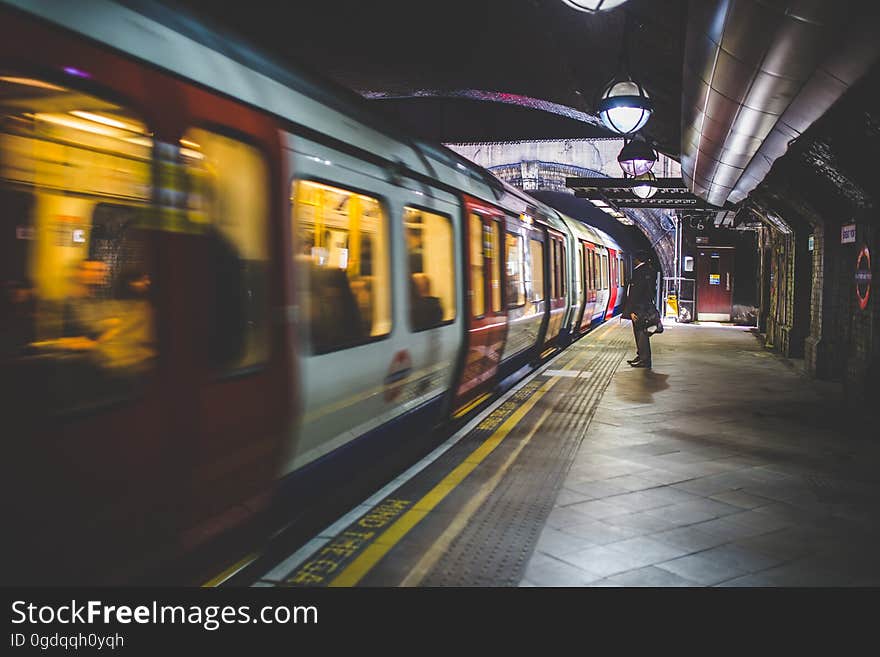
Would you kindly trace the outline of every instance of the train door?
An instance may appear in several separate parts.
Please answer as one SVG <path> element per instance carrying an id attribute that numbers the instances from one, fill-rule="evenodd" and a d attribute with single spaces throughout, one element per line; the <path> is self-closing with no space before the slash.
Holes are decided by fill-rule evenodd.
<path id="1" fill-rule="evenodd" d="M 616 250 L 609 248 L 608 251 L 609 279 L 609 299 L 608 306 L 605 318 L 609 319 L 613 316 L 615 308 L 619 299 L 618 295 L 619 291 L 619 272 L 618 253 Z"/>
<path id="2" fill-rule="evenodd" d="M 563 235 L 551 230 L 548 233 L 549 272 L 550 308 L 550 314 L 545 343 L 549 343 L 557 338 L 562 328 L 566 305 L 567 284 L 566 249 Z"/>
<path id="3" fill-rule="evenodd" d="M 138 559 L 167 557 L 177 529 L 174 517 L 179 433 L 170 407 L 175 370 L 168 339 L 173 319 L 168 302 L 172 287 L 167 264 L 167 238 L 156 221 L 155 135 L 162 129 L 161 116 L 169 104 L 158 76 L 55 28 L 4 10 L 0 22 L 0 232 L 2 291 L 0 318 L 0 413 L 3 419 L 2 513 L 6 527 L 1 582 L 29 584 L 112 583 L 124 580 Z M 89 83 L 63 72 L 63 67 L 78 61 L 90 61 Z"/>
<path id="4" fill-rule="evenodd" d="M 697 319 L 707 321 L 718 321 L 725 322 L 730 321 L 732 308 L 734 247 L 721 247 L 701 246 L 698 251 L 697 262 Z"/>
<path id="5" fill-rule="evenodd" d="M 465 197 L 465 246 L 468 302 L 467 307 L 468 321 L 463 368 L 453 401 L 454 415 L 463 415 L 489 395 L 495 383 L 506 336 L 507 316 L 502 303 L 501 251 L 505 236 L 504 215 L 496 209 L 470 197 Z"/>
<path id="6" fill-rule="evenodd" d="M 597 292 L 592 314 L 592 322 L 601 323 L 604 319 L 607 311 L 609 298 L 609 282 L 608 259 L 606 251 L 604 247 L 598 246 L 595 249 L 595 263 L 596 267 L 595 274 L 596 281 L 595 282 Z"/>
<path id="7" fill-rule="evenodd" d="M 532 220 L 507 216 L 505 220 L 504 245 L 503 244 L 505 293 L 507 320 L 507 332 L 502 355 L 503 370 L 500 375 L 504 376 L 521 366 L 521 358 L 529 349 L 537 348 L 547 305 L 544 289 L 544 232 L 533 225 Z"/>
<path id="8" fill-rule="evenodd" d="M 297 318 L 298 378 L 302 392 L 302 407 L 296 433 L 296 446 L 292 445 L 283 471 L 287 473 L 306 465 L 378 427 L 392 402 L 397 404 L 399 387 L 414 370 L 407 337 L 408 307 L 394 301 L 410 293 L 404 272 L 408 262 L 425 258 L 414 243 L 411 256 L 404 247 L 404 209 L 397 187 L 388 181 L 383 168 L 296 135 L 286 137 L 293 175 L 289 182 L 291 245 L 288 257 L 293 261 L 296 298 L 293 310 Z"/>
<path id="9" fill-rule="evenodd" d="M 590 327 L 592 320 L 597 295 L 596 288 L 596 256 L 594 247 L 591 243 L 580 241 L 585 272 L 584 291 L 584 303 L 579 316 L 578 331 L 585 331 Z"/>
<path id="10" fill-rule="evenodd" d="M 191 445 L 182 459 L 189 465 L 186 507 L 187 542 L 197 544 L 228 524 L 237 524 L 267 503 L 277 478 L 293 406 L 289 326 L 277 320 L 290 295 L 284 251 L 286 236 L 283 207 L 286 190 L 278 129 L 274 121 L 237 103 L 181 82 L 178 89 L 188 111 L 182 115 L 179 135 L 166 149 L 164 166 L 180 176 L 178 189 L 185 190 L 186 200 L 180 209 L 181 229 L 172 255 L 178 304 L 175 308 L 180 362 L 186 364 L 180 411 L 191 431 Z"/>

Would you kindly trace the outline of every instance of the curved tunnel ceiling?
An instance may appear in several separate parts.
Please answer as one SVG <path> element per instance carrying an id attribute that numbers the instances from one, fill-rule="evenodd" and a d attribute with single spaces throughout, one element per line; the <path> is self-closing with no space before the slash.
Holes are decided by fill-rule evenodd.
<path id="1" fill-rule="evenodd" d="M 877 37 L 880 13 L 876 2 L 803 0 L 694 0 L 690 1 L 683 78 L 681 167 L 684 179 L 694 194 L 717 206 L 742 201 L 767 174 L 776 159 L 787 151 L 788 145 L 820 117 L 869 69 L 880 53 Z"/>
<path id="2" fill-rule="evenodd" d="M 519 138 L 575 137 L 586 135 L 583 122 L 570 118 L 556 123 L 548 134 L 548 121 L 538 115 L 552 107 L 563 108 L 582 116 L 594 116 L 596 98 L 618 68 L 625 27 L 632 71 L 645 84 L 657 108 L 645 131 L 663 152 L 677 158 L 680 141 L 680 98 L 686 0 L 629 0 L 618 8 L 593 14 L 575 11 L 559 0 L 445 0 L 441 2 L 337 0 L 330 2 L 281 2 L 219 3 L 214 0 L 160 0 L 175 8 L 189 10 L 213 27 L 240 37 L 280 60 L 321 74 L 353 90 L 371 92 L 380 110 L 393 105 L 393 112 L 413 116 L 429 104 L 411 92 L 429 89 L 448 96 L 471 90 L 482 90 L 498 101 L 507 96 L 540 100 L 549 104 L 528 114 L 514 110 Z M 423 121 L 422 136 L 439 141 L 458 141 L 475 138 L 470 111 L 483 116 L 488 111 L 478 103 L 463 104 L 463 98 L 446 98 L 461 116 L 462 134 L 455 134 L 457 119 L 452 111 L 444 112 L 444 133 L 431 135 L 429 122 Z M 608 137 L 604 128 L 594 128 Z"/>

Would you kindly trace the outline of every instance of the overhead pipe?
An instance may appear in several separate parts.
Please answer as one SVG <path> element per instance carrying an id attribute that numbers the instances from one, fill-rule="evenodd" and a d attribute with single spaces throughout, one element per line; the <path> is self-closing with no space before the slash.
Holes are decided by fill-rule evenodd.
<path id="1" fill-rule="evenodd" d="M 683 77 L 681 166 L 683 178 L 691 192 L 718 207 L 742 201 L 766 175 L 777 158 L 785 153 L 789 144 L 814 123 L 879 59 L 880 47 L 877 37 L 880 19 L 875 2 L 852 0 L 690 0 Z"/>

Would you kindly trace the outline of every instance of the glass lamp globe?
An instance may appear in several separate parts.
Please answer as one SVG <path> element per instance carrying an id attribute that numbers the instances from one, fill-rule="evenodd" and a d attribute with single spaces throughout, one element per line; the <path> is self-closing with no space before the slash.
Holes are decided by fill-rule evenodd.
<path id="1" fill-rule="evenodd" d="M 653 173 L 649 172 L 635 177 L 635 180 L 644 181 L 644 184 L 640 184 L 632 187 L 633 194 L 642 199 L 646 199 L 650 198 L 656 194 L 657 188 L 653 183 L 656 179 Z"/>
<path id="2" fill-rule="evenodd" d="M 611 130 L 620 134 L 631 134 L 641 129 L 648 121 L 653 111 L 653 103 L 644 88 L 638 83 L 629 78 L 625 80 L 614 80 L 605 87 L 597 107 L 601 121 Z"/>
<path id="3" fill-rule="evenodd" d="M 564 4 L 579 11 L 591 13 L 611 9 L 624 3 L 627 0 L 563 0 Z"/>
<path id="4" fill-rule="evenodd" d="M 640 139 L 634 139 L 626 144 L 620 152 L 617 158 L 620 165 L 625 175 L 632 177 L 637 177 L 650 171 L 657 160 L 657 153 L 648 143 Z"/>

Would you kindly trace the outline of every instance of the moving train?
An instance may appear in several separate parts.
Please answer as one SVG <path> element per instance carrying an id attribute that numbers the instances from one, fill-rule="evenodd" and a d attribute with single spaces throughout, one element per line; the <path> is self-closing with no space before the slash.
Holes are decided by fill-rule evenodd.
<path id="1" fill-rule="evenodd" d="M 287 69 L 152 2 L 0 0 L 0 175 L 3 312 L 1 370 L 4 435 L 4 523 L 14 552 L 2 581 L 121 581 L 140 568 L 193 550 L 265 509 L 280 482 L 311 476 L 314 483 L 329 480 L 349 449 L 378 435 L 406 437 L 471 414 L 507 379 L 554 353 L 621 310 L 627 256 L 608 235 L 563 215 L 442 147 L 412 140 L 370 113 L 352 95 Z"/>

